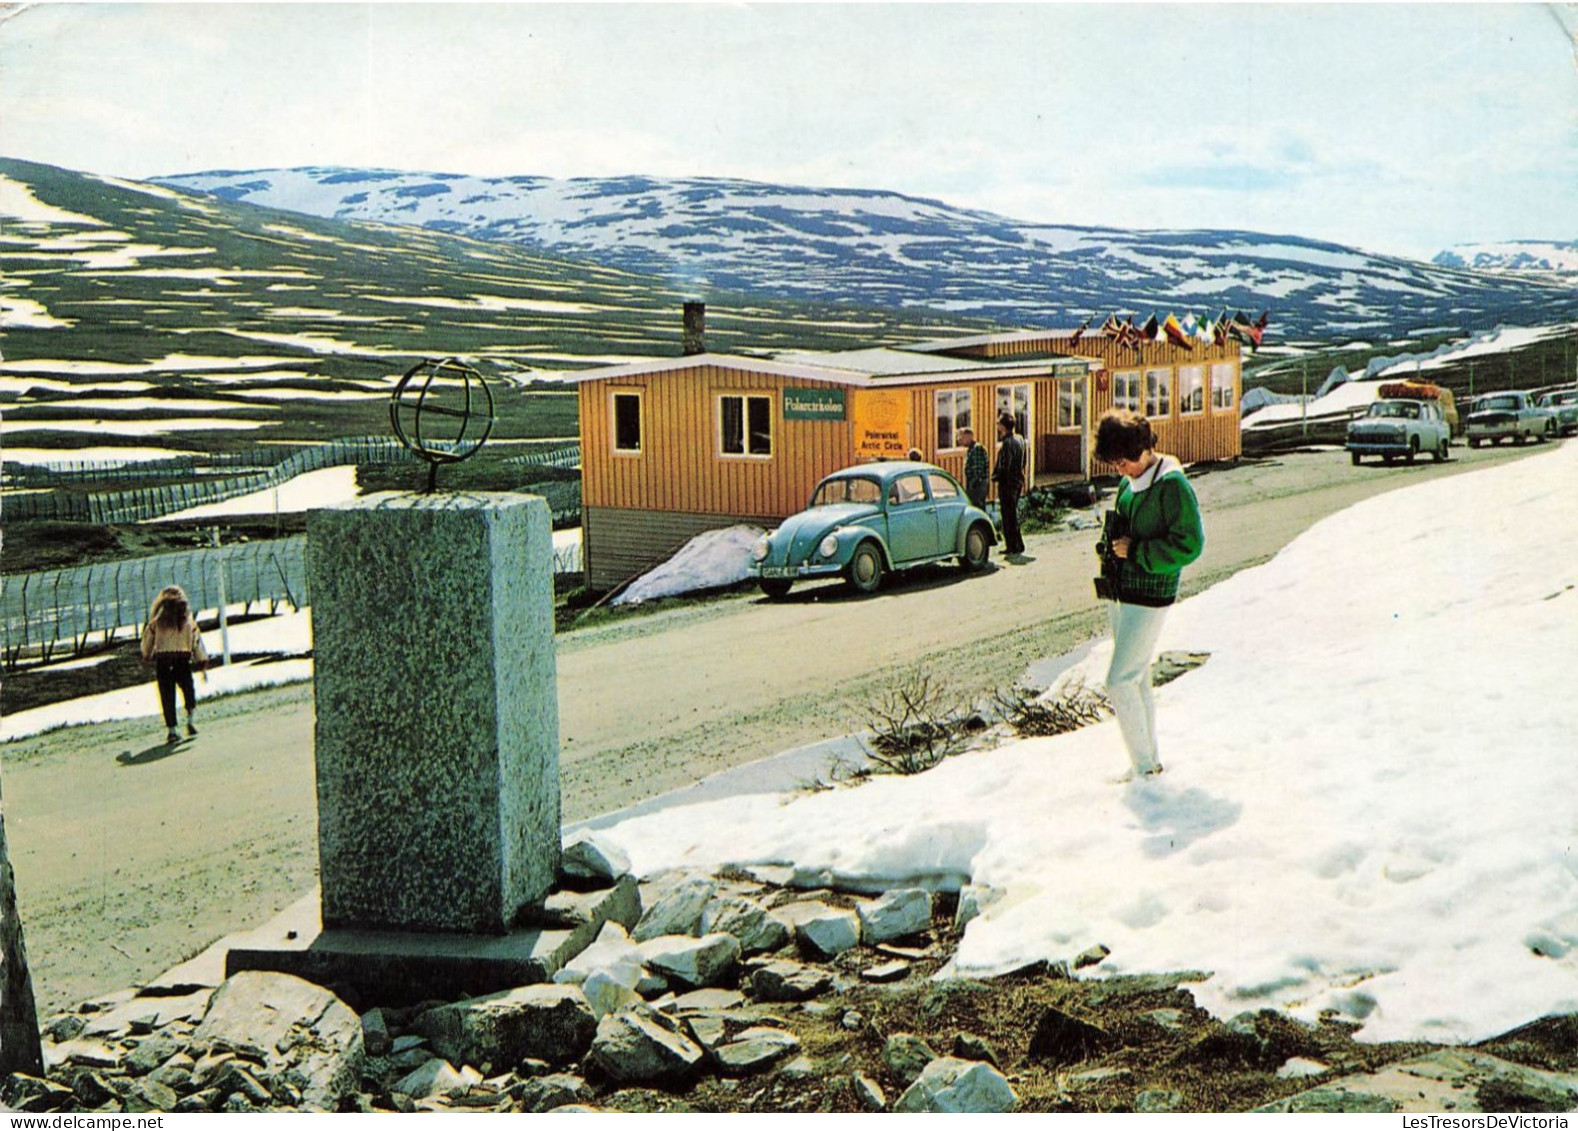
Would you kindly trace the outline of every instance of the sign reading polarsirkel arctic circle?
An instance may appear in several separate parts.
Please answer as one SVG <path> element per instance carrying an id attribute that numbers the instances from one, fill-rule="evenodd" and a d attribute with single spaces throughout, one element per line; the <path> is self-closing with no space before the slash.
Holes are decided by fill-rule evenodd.
<path id="1" fill-rule="evenodd" d="M 907 389 L 859 390 L 855 392 L 853 417 L 855 454 L 859 458 L 904 458 L 912 447 L 910 413 L 911 394 Z"/>

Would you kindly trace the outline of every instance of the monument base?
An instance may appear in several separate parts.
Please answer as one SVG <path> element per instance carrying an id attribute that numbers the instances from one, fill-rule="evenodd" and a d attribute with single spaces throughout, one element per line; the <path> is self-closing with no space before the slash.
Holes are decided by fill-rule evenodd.
<path id="1" fill-rule="evenodd" d="M 358 1011 L 380 1005 L 399 1006 L 435 999 L 453 1000 L 545 982 L 593 942 L 607 921 L 631 928 L 640 917 L 640 898 L 635 880 L 627 875 L 613 887 L 589 893 L 555 892 L 526 925 L 501 935 L 323 927 L 317 899 L 302 901 L 261 929 L 228 940 L 223 972 L 226 978 L 247 969 L 291 974 L 330 989 Z"/>

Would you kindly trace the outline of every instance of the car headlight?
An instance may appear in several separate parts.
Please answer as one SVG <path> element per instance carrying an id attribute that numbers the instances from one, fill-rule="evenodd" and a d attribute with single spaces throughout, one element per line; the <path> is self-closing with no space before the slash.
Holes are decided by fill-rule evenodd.
<path id="1" fill-rule="evenodd" d="M 837 551 L 839 543 L 835 534 L 829 533 L 820 543 L 818 549 L 820 556 L 827 558 L 832 557 Z"/>
<path id="2" fill-rule="evenodd" d="M 752 548 L 751 553 L 753 560 L 757 562 L 762 562 L 769 556 L 769 536 L 763 535 L 754 544 Z"/>

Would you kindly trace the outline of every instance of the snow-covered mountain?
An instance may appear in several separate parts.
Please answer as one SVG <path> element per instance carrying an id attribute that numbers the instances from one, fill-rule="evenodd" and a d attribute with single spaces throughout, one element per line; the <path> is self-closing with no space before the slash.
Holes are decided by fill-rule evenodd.
<path id="1" fill-rule="evenodd" d="M 1383 256 L 1305 238 L 1238 231 L 1135 231 L 1025 222 L 886 191 L 819 189 L 720 179 L 480 177 L 334 167 L 184 173 L 154 179 L 167 186 L 318 216 L 413 225 L 595 259 L 611 266 L 656 274 L 696 292 L 712 287 L 776 296 L 841 300 L 871 307 L 926 307 L 1017 324 L 1068 325 L 1115 310 L 1139 313 L 1271 309 L 1275 336 L 1332 338 L 1442 326 L 1465 329 L 1543 322 L 1578 310 L 1578 294 L 1547 279 L 1499 276 Z"/>
<path id="2" fill-rule="evenodd" d="M 1504 242 L 1455 245 L 1437 254 L 1431 262 L 1441 266 L 1489 271 L 1548 273 L 1567 276 L 1571 281 L 1578 278 L 1578 241 L 1554 241 L 1521 240 Z"/>

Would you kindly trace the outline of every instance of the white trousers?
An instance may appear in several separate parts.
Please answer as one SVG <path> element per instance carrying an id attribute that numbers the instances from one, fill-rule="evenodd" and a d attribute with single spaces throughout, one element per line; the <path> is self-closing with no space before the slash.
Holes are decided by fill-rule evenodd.
<path id="1" fill-rule="evenodd" d="M 1111 702 L 1136 775 L 1143 775 L 1159 766 L 1151 674 L 1152 661 L 1167 609 L 1111 601 L 1109 605 L 1109 620 L 1113 635 L 1113 652 L 1106 679 L 1106 691 Z"/>

